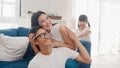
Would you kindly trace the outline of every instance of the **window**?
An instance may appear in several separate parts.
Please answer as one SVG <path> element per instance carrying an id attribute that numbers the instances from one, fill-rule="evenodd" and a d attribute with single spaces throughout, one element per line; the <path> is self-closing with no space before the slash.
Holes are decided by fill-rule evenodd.
<path id="1" fill-rule="evenodd" d="M 88 10 L 88 0 L 72 0 L 72 16 L 75 20 L 75 22 L 79 21 L 78 20 L 78 17 L 82 14 L 86 14 L 87 16 Z M 79 25 L 76 23 L 75 26 Z M 74 28 L 77 29 L 77 27 Z"/>
<path id="2" fill-rule="evenodd" d="M 0 5 L 0 16 L 1 16 L 1 5 Z M 1 3 L 0 3 L 1 4 Z"/>
<path id="3" fill-rule="evenodd" d="M 15 17 L 15 5 L 9 4 L 4 4 L 3 7 L 3 17 Z M 9 12 L 8 13 L 8 11 L 9 11 Z"/>
<path id="4" fill-rule="evenodd" d="M 78 25 L 78 19 L 81 14 L 84 14 L 88 16 L 88 20 L 91 26 L 91 28 L 90 28 L 92 32 L 91 34 L 91 38 L 92 48 L 91 49 L 92 53 L 91 51 L 92 54 L 90 55 L 95 56 L 98 54 L 99 40 L 99 15 L 100 17 L 99 12 L 100 9 L 99 6 L 100 8 L 99 3 L 100 0 L 71 0 L 73 1 L 72 4 L 73 2 L 72 7 L 72 11 L 73 13 L 71 14 L 75 15 L 72 17 L 75 17 L 76 22 L 75 25 L 75 29 L 77 29 Z"/>
<path id="5" fill-rule="evenodd" d="M 1 0 L 0 1 L 0 17 L 1 15 Z"/>
<path id="6" fill-rule="evenodd" d="M 0 17 L 10 17 L 14 18 L 19 16 L 19 9 L 18 11 L 19 6 L 18 1 L 20 0 L 0 0 Z"/>
<path id="7" fill-rule="evenodd" d="M 20 6 L 20 0 L 0 0 L 0 29 L 9 28 L 17 27 L 18 25 L 17 26 L 17 21 L 19 17 L 20 8 L 19 4 Z"/>
<path id="8" fill-rule="evenodd" d="M 120 43 L 120 25 L 119 20 L 120 16 L 119 12 L 120 14 L 120 1 L 118 0 L 113 1 L 115 0 L 101 0 L 101 15 L 100 19 L 101 23 L 100 21 L 101 26 L 100 31 L 101 29 L 100 34 L 100 47 L 99 51 L 102 53 L 108 54 L 109 53 L 117 53 L 118 52 L 120 48 L 119 49 Z"/>
<path id="9" fill-rule="evenodd" d="M 3 0 L 4 2 L 15 3 L 15 0 Z"/>
<path id="10" fill-rule="evenodd" d="M 91 51 L 92 55 L 97 55 L 98 53 L 102 54 L 117 53 L 119 50 L 120 52 L 120 25 L 119 20 L 120 16 L 119 12 L 120 14 L 120 1 L 118 0 L 74 0 L 72 1 L 76 1 L 75 4 L 75 6 L 73 3 L 73 7 L 74 5 L 76 10 L 75 9 L 76 14 L 75 12 L 76 21 L 77 21 L 80 14 L 86 14 L 88 17 L 88 19 L 91 25 L 91 31 L 92 31 L 91 35 L 92 49 L 91 48 L 92 52 Z M 76 26 L 77 28 L 77 24 L 78 24 L 77 22 Z"/>

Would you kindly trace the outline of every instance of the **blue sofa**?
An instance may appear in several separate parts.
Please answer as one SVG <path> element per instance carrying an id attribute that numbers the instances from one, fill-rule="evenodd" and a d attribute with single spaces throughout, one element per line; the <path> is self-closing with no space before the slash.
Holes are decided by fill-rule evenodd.
<path id="1" fill-rule="evenodd" d="M 0 61 L 0 68 L 27 68 L 29 61 L 34 57 L 34 53 L 31 47 L 30 43 L 29 42 L 27 50 L 22 60 L 12 61 L 8 62 L 2 61 Z M 28 36 L 29 28 L 21 27 L 17 28 L 4 29 L 0 30 L 0 33 L 4 33 L 5 35 L 14 36 L 12 37 L 19 36 Z M 83 63 L 78 63 L 77 61 L 70 59 L 68 59 L 66 63 L 66 68 L 90 68 L 90 65 L 82 64 Z M 84 46 L 85 44 L 85 46 L 89 53 L 90 53 L 91 45 L 87 44 L 87 42 L 83 41 L 81 41 Z"/>

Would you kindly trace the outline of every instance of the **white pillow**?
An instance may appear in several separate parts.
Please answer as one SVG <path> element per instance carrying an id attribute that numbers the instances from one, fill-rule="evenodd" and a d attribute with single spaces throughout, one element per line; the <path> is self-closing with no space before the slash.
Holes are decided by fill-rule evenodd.
<path id="1" fill-rule="evenodd" d="M 11 61 L 18 60 L 22 59 L 27 49 L 27 46 L 29 41 L 28 37 L 15 37 L 5 36 L 4 34 L 0 34 L 0 61 Z"/>

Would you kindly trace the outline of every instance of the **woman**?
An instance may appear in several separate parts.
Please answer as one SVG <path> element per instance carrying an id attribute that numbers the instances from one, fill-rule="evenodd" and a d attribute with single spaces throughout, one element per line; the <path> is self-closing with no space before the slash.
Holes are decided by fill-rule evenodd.
<path id="1" fill-rule="evenodd" d="M 42 27 L 44 29 L 51 34 L 53 43 L 55 46 L 54 47 L 62 47 L 63 45 L 57 43 L 59 43 L 63 43 L 70 44 L 65 46 L 71 49 L 76 50 L 76 46 L 74 42 L 71 40 L 70 39 L 68 35 L 67 36 L 68 32 L 66 32 L 66 28 L 69 29 L 67 27 L 59 24 L 57 24 L 53 26 L 52 27 L 52 22 L 48 15 L 44 12 L 43 11 L 39 11 L 37 12 L 32 15 L 31 22 L 32 27 L 38 26 L 38 25 Z M 31 30 L 29 37 L 31 43 L 34 51 L 36 53 L 40 52 L 38 51 L 37 50 L 35 44 L 32 38 L 34 34 L 34 30 L 33 33 Z M 55 45 L 57 44 L 57 46 Z"/>
<path id="2" fill-rule="evenodd" d="M 81 50 L 80 53 L 74 51 L 70 49 L 65 47 L 57 48 L 53 48 L 51 38 L 49 33 L 45 30 L 38 26 L 36 26 L 36 27 L 32 29 L 35 33 L 33 38 L 35 42 L 36 46 L 37 44 L 41 50 L 30 62 L 28 66 L 28 68 L 65 68 L 65 63 L 68 58 L 76 59 L 77 61 L 89 64 L 90 62 L 91 64 L 91 57 L 90 59 L 89 55 L 86 50 L 77 39 L 77 38 L 71 31 L 67 30 L 68 33 L 69 31 L 69 35 L 68 35 L 72 41 L 76 44 L 79 49 Z M 66 45 L 65 43 L 64 46 Z"/>

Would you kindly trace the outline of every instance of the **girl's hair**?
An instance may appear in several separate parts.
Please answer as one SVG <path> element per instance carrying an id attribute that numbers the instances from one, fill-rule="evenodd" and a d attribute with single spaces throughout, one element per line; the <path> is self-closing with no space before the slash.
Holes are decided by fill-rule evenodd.
<path id="1" fill-rule="evenodd" d="M 90 27 L 90 22 L 89 24 L 88 19 L 86 15 L 80 15 L 79 17 L 79 21 L 87 22 L 88 24 L 89 29 Z M 78 23 L 78 27 L 81 27 L 79 25 Z"/>
<path id="2" fill-rule="evenodd" d="M 39 16 L 43 15 L 41 14 L 46 14 L 46 13 L 42 11 L 37 11 L 39 12 L 36 12 L 32 15 L 31 20 L 31 27 L 38 26 L 39 26 L 43 27 L 40 25 L 39 24 L 38 20 Z M 52 26 L 56 25 L 58 23 L 53 23 Z"/>
<path id="3" fill-rule="evenodd" d="M 39 12 L 36 12 L 32 15 L 31 20 L 31 27 L 38 26 L 39 25 L 40 27 L 38 20 L 39 16 L 43 15 L 41 14 L 46 14 L 46 13 L 42 11 L 37 11 Z"/>

